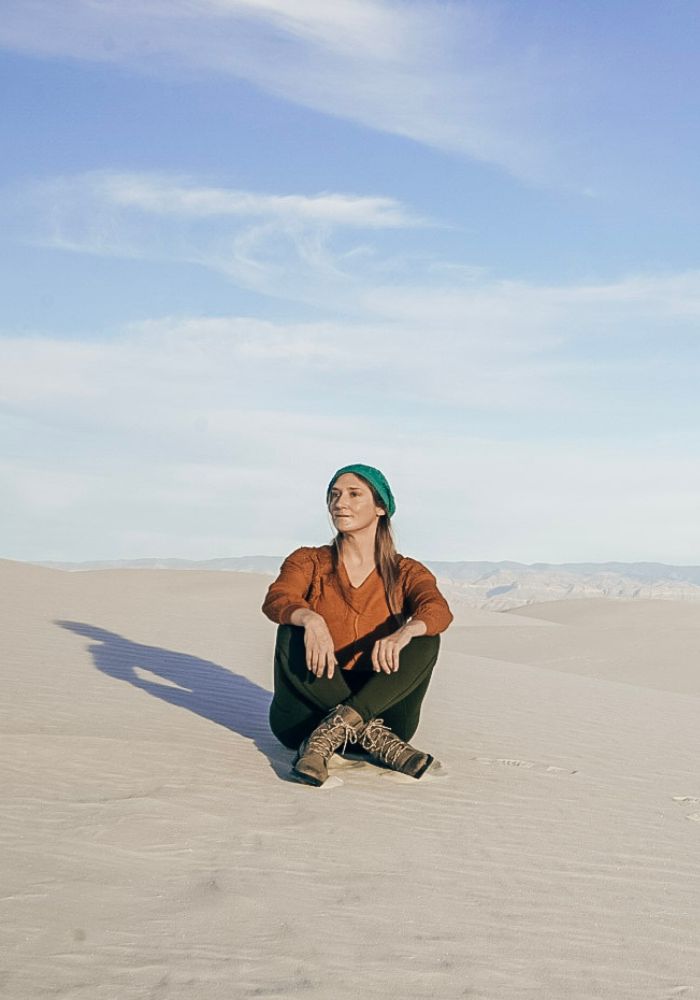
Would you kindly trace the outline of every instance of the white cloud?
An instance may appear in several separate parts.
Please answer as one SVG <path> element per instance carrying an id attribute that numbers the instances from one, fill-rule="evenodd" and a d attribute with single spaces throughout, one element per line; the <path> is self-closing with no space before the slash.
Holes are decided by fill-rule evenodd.
<path id="1" fill-rule="evenodd" d="M 433 285 L 419 284 L 386 286 L 378 285 L 365 287 L 363 301 L 369 313 L 396 320 L 454 329 L 471 338 L 486 338 L 498 331 L 501 342 L 511 330 L 514 342 L 526 337 L 550 344 L 574 339 L 580 335 L 648 329 L 650 325 L 675 321 L 676 327 L 667 327 L 669 334 L 685 321 L 690 322 L 700 316 L 700 270 L 689 270 L 681 273 L 632 275 L 597 284 L 575 283 L 557 286 L 540 285 L 523 281 L 497 280 L 486 274 L 466 281 L 455 280 Z"/>
<path id="2" fill-rule="evenodd" d="M 269 218 L 282 221 L 296 221 L 330 225 L 369 228 L 389 228 L 421 225 L 420 219 L 410 215 L 400 203 L 389 197 L 367 197 L 335 193 L 324 193 L 312 196 L 263 194 L 223 188 L 198 186 L 184 178 L 180 180 L 167 175 L 101 172 L 75 178 L 75 194 L 81 197 L 156 214 L 198 218 L 235 216 Z"/>
<path id="3" fill-rule="evenodd" d="M 521 175 L 534 176 L 543 170 L 542 106 L 553 99 L 531 51 L 518 52 L 512 44 L 497 44 L 494 14 L 472 4 L 398 3 L 385 0 L 301 0 L 293 4 L 276 0 L 161 0 L 134 4 L 121 0 L 97 3 L 86 0 L 31 0 L 6 0 L 0 25 L 0 44 L 12 49 L 124 65 L 145 73 L 211 72 L 243 78 L 286 100 L 440 148 L 495 163 Z"/>

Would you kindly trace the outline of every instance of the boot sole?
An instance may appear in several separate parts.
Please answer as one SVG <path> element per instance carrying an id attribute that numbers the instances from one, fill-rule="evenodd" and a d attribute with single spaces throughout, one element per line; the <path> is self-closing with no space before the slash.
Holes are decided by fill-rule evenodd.
<path id="1" fill-rule="evenodd" d="M 326 782 L 328 775 L 324 778 L 320 779 L 297 769 L 297 764 L 301 758 L 298 752 L 292 763 L 292 777 L 299 782 L 317 787 L 321 787 Z"/>
<path id="2" fill-rule="evenodd" d="M 435 763 L 437 771 L 442 768 L 441 763 L 435 759 L 433 755 L 427 754 L 427 759 L 417 772 L 413 772 L 403 770 L 386 763 L 379 758 L 370 756 L 368 762 L 390 774 L 400 775 L 414 780 L 418 780 L 428 772 Z"/>
<path id="3" fill-rule="evenodd" d="M 298 771 L 294 766 L 292 769 L 292 775 L 293 779 L 300 783 L 302 783 L 316 787 L 321 787 L 327 779 L 325 778 L 321 779 L 308 775 L 301 771 Z"/>
<path id="4" fill-rule="evenodd" d="M 432 755 L 428 754 L 426 763 L 414 774 L 410 775 L 416 779 L 421 778 L 431 766 L 435 759 Z"/>

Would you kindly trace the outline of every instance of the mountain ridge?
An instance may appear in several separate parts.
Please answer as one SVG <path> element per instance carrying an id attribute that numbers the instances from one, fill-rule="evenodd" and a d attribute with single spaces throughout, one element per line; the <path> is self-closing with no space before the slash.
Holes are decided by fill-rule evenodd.
<path id="1" fill-rule="evenodd" d="M 540 562 L 528 564 L 515 561 L 464 561 L 426 560 L 425 564 L 435 574 L 446 597 L 455 604 L 497 610 L 502 610 L 545 601 L 603 597 L 615 599 L 656 599 L 700 601 L 700 566 L 683 566 L 647 561 L 628 563 L 622 561 L 565 563 Z M 198 560 L 159 558 L 74 562 L 40 561 L 32 564 L 50 568 L 71 571 L 115 569 L 161 569 L 200 570 L 259 573 L 275 576 L 284 557 L 272 556 L 242 556 Z"/>

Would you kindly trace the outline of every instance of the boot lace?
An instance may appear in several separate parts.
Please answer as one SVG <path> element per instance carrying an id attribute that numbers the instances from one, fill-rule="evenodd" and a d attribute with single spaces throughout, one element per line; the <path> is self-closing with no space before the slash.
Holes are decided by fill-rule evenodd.
<path id="1" fill-rule="evenodd" d="M 409 744 L 402 740 L 385 724 L 383 718 L 372 719 L 363 732 L 361 744 L 365 749 L 374 754 L 390 766 L 394 765 L 403 752 L 414 750 Z"/>
<path id="2" fill-rule="evenodd" d="M 340 715 L 336 715 L 325 724 L 320 724 L 309 738 L 305 749 L 306 753 L 318 753 L 325 757 L 331 757 L 342 741 L 343 745 L 341 753 L 345 752 L 348 743 L 353 744 L 357 742 L 357 734 L 354 728 L 347 723 Z"/>

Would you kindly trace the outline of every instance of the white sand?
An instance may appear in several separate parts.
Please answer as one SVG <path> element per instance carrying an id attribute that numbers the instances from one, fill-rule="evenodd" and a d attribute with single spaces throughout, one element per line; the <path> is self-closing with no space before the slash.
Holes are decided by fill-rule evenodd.
<path id="1" fill-rule="evenodd" d="M 440 660 L 415 742 L 439 755 L 451 769 L 447 781 L 403 781 L 370 766 L 335 766 L 344 784 L 315 790 L 285 780 L 291 755 L 266 730 L 274 628 L 258 611 L 270 578 L 244 574 L 165 571 L 62 572 L 0 561 L 2 633 L 2 783 L 0 803 L 0 994 L 14 1000 L 54 997 L 82 1000 L 242 1000 L 246 998 L 499 998 L 551 1000 L 700 997 L 700 608 L 673 602 L 558 601 L 503 614 L 470 611 L 445 634 Z"/>

